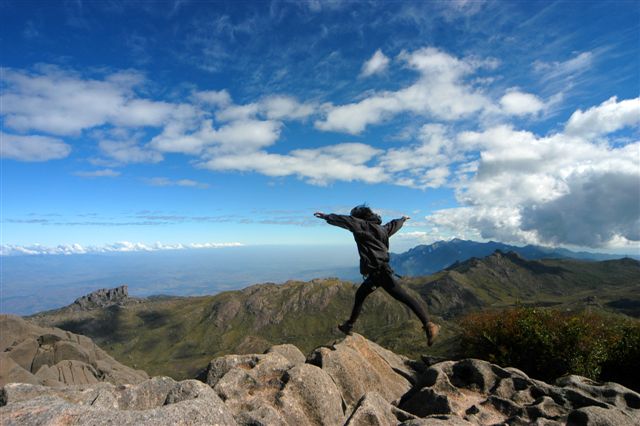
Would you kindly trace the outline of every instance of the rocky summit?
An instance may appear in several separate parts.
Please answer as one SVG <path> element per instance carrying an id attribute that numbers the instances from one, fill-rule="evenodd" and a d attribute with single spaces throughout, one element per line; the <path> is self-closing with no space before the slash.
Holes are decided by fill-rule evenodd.
<path id="1" fill-rule="evenodd" d="M 83 296 L 75 300 L 71 307 L 72 309 L 79 310 L 88 310 L 97 308 L 101 308 L 128 303 L 128 302 L 137 301 L 137 299 L 130 298 L 128 294 L 128 285 L 123 285 L 121 286 L 109 289 L 100 289 Z"/>
<path id="2" fill-rule="evenodd" d="M 22 383 L 7 384 L 2 389 L 0 399 L 0 418 L 4 425 L 82 424 L 215 425 L 346 425 L 350 426 L 389 425 L 557 425 L 564 424 L 587 425 L 640 425 L 640 395 L 616 383 L 597 383 L 578 376 L 565 376 L 552 385 L 532 379 L 521 371 L 474 359 L 439 362 L 431 366 L 396 354 L 354 333 L 328 347 L 319 347 L 305 357 L 297 347 L 289 344 L 275 346 L 262 354 L 228 355 L 213 359 L 196 380 L 176 381 L 167 377 L 155 377 L 136 384 L 117 385 L 105 383 L 52 387 Z"/>

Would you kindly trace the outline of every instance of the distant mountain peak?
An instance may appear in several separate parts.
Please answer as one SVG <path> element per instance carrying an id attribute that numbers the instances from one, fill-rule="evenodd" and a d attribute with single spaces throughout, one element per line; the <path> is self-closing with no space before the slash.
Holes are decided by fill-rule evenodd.
<path id="1" fill-rule="evenodd" d="M 622 255 L 614 255 L 599 253 L 575 252 L 560 248 L 553 248 L 531 245 L 520 247 L 494 241 L 484 242 L 479 242 L 454 238 L 448 241 L 439 240 L 429 245 L 418 245 L 404 253 L 391 255 L 391 265 L 399 274 L 415 276 L 428 275 L 450 267 L 457 262 L 463 262 L 472 258 L 481 258 L 492 255 L 498 249 L 502 256 L 510 256 L 514 261 L 535 260 L 550 258 L 570 258 L 594 261 L 611 260 L 623 257 Z"/>
<path id="2" fill-rule="evenodd" d="M 128 285 L 121 285 L 121 286 L 109 289 L 101 289 L 94 291 L 75 300 L 72 306 L 74 308 L 82 310 L 87 310 L 106 307 L 113 305 L 126 303 L 131 300 L 128 294 Z"/>

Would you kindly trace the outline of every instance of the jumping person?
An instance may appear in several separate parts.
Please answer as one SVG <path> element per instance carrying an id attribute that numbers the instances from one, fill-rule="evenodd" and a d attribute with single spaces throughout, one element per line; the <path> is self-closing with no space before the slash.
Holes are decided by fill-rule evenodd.
<path id="1" fill-rule="evenodd" d="M 350 318 L 338 326 L 339 330 L 349 335 L 361 311 L 364 300 L 379 286 L 397 300 L 408 306 L 418 317 L 422 323 L 427 337 L 428 345 L 431 346 L 439 331 L 440 327 L 436 324 L 429 321 L 426 313 L 420 304 L 401 286 L 389 264 L 389 237 L 397 232 L 409 218 L 408 216 L 393 220 L 382 226 L 382 218 L 365 205 L 360 205 L 353 208 L 349 215 L 327 214 L 316 212 L 313 216 L 326 220 L 329 224 L 343 228 L 352 232 L 357 245 L 360 258 L 360 272 L 366 278 L 356 292 L 354 305 Z"/>

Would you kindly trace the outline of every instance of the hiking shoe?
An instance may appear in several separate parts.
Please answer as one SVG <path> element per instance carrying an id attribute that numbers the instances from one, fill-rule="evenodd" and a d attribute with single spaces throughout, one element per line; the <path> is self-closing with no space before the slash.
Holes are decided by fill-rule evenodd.
<path id="1" fill-rule="evenodd" d="M 351 335 L 352 333 L 353 324 L 348 321 L 338 325 L 338 329 L 346 335 Z"/>
<path id="2" fill-rule="evenodd" d="M 434 341 L 439 333 L 440 327 L 440 326 L 432 322 L 429 322 L 423 327 L 426 333 L 428 346 L 432 346 Z"/>

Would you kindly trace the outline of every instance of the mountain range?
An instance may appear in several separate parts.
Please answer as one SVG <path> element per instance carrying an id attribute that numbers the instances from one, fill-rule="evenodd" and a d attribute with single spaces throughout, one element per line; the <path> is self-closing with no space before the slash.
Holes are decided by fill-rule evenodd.
<path id="1" fill-rule="evenodd" d="M 106 292 L 114 296 L 99 303 L 90 297 L 61 309 L 39 313 L 29 318 L 41 326 L 53 326 L 90 337 L 119 361 L 147 371 L 153 375 L 162 374 L 177 378 L 193 377 L 210 358 L 227 354 L 261 352 L 275 344 L 290 343 L 307 352 L 318 346 L 329 344 L 340 337 L 335 325 L 348 317 L 356 288 L 352 283 L 330 278 L 307 281 L 290 281 L 280 285 L 271 283 L 255 285 L 244 289 L 224 292 L 213 296 L 132 298 L 121 291 Z M 425 303 L 430 314 L 443 325 L 442 337 L 433 348 L 428 348 L 418 320 L 403 306 L 381 291 L 374 293 L 365 303 L 363 314 L 354 330 L 399 353 L 414 357 L 424 354 L 451 356 L 455 354 L 458 330 L 457 318 L 478 309 L 506 307 L 521 304 L 576 309 L 588 308 L 640 316 L 640 262 L 629 258 L 596 262 L 571 259 L 528 260 L 513 252 L 497 251 L 483 258 L 472 258 L 429 276 L 409 277 L 402 282 Z"/>
<path id="2" fill-rule="evenodd" d="M 428 245 L 419 245 L 405 252 L 397 254 L 392 253 L 390 262 L 395 271 L 402 275 L 420 276 L 434 273 L 446 268 L 456 262 L 461 262 L 474 257 L 485 257 L 498 250 L 505 252 L 514 252 L 526 259 L 532 260 L 552 258 L 589 260 L 594 261 L 611 260 L 623 257 L 622 255 L 586 252 L 576 252 L 562 248 L 553 248 L 533 245 L 515 246 L 493 241 L 485 242 L 479 242 L 455 238 L 448 241 L 438 241 Z M 640 253 L 625 256 L 640 259 Z"/>

